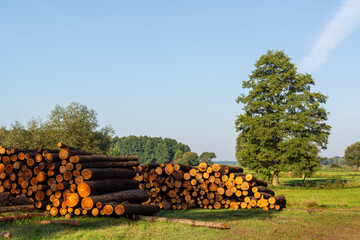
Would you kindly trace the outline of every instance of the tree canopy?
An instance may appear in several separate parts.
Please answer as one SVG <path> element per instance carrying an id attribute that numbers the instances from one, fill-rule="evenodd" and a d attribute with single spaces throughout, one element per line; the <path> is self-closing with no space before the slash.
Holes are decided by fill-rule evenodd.
<path id="1" fill-rule="evenodd" d="M 182 164 L 188 164 L 192 166 L 197 166 L 199 163 L 199 157 L 197 153 L 193 152 L 185 152 L 182 157 L 176 160 L 175 159 L 175 163 Z"/>
<path id="2" fill-rule="evenodd" d="M 354 142 L 356 143 L 352 144 L 346 148 L 344 157 L 345 159 L 345 160 L 349 166 L 356 166 L 360 171 L 360 142 Z"/>
<path id="3" fill-rule="evenodd" d="M 216 154 L 213 152 L 204 152 L 200 155 L 199 160 L 199 162 L 204 162 L 208 164 L 212 164 L 212 162 L 213 164 L 212 159 L 216 158 Z"/>
<path id="4" fill-rule="evenodd" d="M 113 155 L 134 154 L 139 156 L 139 161 L 143 164 L 152 163 L 156 163 L 169 162 L 173 161 L 175 157 L 180 158 L 184 152 L 190 152 L 191 150 L 189 146 L 176 141 L 176 140 L 168 138 L 155 137 L 141 136 L 135 136 L 131 135 L 126 137 L 115 137 L 112 141 L 111 147 L 108 154 Z"/>
<path id="5" fill-rule="evenodd" d="M 47 148 L 56 148 L 56 144 L 60 141 L 76 148 L 99 153 L 106 153 L 109 148 L 113 133 L 113 129 L 109 126 L 99 129 L 99 127 L 95 111 L 91 109 L 87 108 L 87 106 L 73 102 L 66 107 L 56 106 L 54 110 L 52 110 L 47 120 L 44 122 L 40 119 L 32 119 L 28 122 L 26 127 L 17 121 L 11 125 L 9 130 L 4 126 L 0 128 L 0 144 L 10 147 L 23 148 L 34 148 L 37 146 L 41 146 Z"/>
<path id="6" fill-rule="evenodd" d="M 239 136 L 237 140 L 236 154 L 238 163 L 265 175 L 270 179 L 273 179 L 273 184 L 277 185 L 279 172 L 290 169 L 295 169 L 303 173 L 305 177 L 317 169 L 319 165 L 318 149 L 326 149 L 330 128 L 325 122 L 328 114 L 322 106 L 328 98 L 319 92 L 311 92 L 311 86 L 315 84 L 311 75 L 298 73 L 296 68 L 289 57 L 282 51 L 269 51 L 255 63 L 255 68 L 249 76 L 249 80 L 243 81 L 242 87 L 249 90 L 247 94 L 241 94 L 236 102 L 243 105 L 243 113 L 237 116 L 235 124 Z"/>

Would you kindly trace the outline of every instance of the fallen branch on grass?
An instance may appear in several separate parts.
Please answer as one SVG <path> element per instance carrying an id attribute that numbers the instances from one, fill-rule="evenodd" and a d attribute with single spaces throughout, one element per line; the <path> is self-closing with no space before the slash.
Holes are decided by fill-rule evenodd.
<path id="1" fill-rule="evenodd" d="M 41 221 L 37 221 L 34 223 L 46 225 L 47 224 L 59 224 L 75 226 L 80 226 L 80 222 L 79 221 L 75 221 L 59 220 L 43 220 Z"/>
<path id="2" fill-rule="evenodd" d="M 0 222 L 7 222 L 23 219 L 28 219 L 36 217 L 46 216 L 50 215 L 47 213 L 32 213 L 28 214 L 25 214 L 12 216 L 0 217 Z"/>
<path id="3" fill-rule="evenodd" d="M 36 208 L 35 207 L 34 205 L 20 205 L 18 206 L 5 206 L 0 208 L 0 214 L 2 213 L 13 212 L 24 211 L 22 212 L 28 211 L 32 211 Z"/>
<path id="4" fill-rule="evenodd" d="M 180 223 L 198 227 L 204 227 L 220 229 L 228 229 L 225 223 L 212 222 L 204 221 L 200 221 L 188 219 L 172 218 L 161 217 L 153 216 L 147 216 L 139 215 L 136 217 L 140 220 L 155 222 L 165 222 Z"/>

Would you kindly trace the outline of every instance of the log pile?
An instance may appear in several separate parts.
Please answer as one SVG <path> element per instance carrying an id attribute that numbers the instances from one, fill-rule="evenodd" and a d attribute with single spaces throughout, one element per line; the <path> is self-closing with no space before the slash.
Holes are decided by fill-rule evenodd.
<path id="1" fill-rule="evenodd" d="M 256 178 L 251 174 L 244 174 L 242 168 L 217 164 L 209 165 L 205 163 L 200 163 L 198 167 L 192 167 L 188 165 L 159 163 L 161 164 L 149 164 L 135 167 L 137 172 L 135 179 L 140 183 L 139 188 L 147 191 L 150 197 L 146 203 L 154 204 L 164 209 L 179 209 L 195 208 L 214 209 L 227 208 L 231 209 L 248 208 L 261 208 L 266 211 L 270 209 L 280 210 L 286 207 L 286 200 L 284 196 L 275 196 L 275 192 L 268 188 L 267 183 L 261 180 Z"/>
<path id="2" fill-rule="evenodd" d="M 139 183 L 133 179 L 136 174 L 134 167 L 139 166 L 138 157 L 133 155 L 116 156 L 116 157 L 90 153 L 85 151 L 74 149 L 59 142 L 58 149 L 43 149 L 39 147 L 35 149 L 13 149 L 0 146 L 0 204 L 14 207 L 18 205 L 26 208 L 33 206 L 40 209 L 45 209 L 53 216 L 64 216 L 68 218 L 74 215 L 130 215 L 134 214 L 151 215 L 158 212 L 159 208 L 154 205 L 144 205 L 140 204 L 149 199 L 147 193 L 139 188 Z"/>

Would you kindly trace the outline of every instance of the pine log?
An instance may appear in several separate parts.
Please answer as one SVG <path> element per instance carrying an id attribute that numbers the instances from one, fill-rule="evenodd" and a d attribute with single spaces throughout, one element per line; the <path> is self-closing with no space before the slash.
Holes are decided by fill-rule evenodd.
<path id="1" fill-rule="evenodd" d="M 22 219 L 28 219 L 36 217 L 47 216 L 48 216 L 48 213 L 44 212 L 46 213 L 33 213 L 18 215 L 12 216 L 0 217 L 0 222 L 8 222 L 17 220 Z"/>
<path id="2" fill-rule="evenodd" d="M 200 164 L 199 162 L 198 168 L 201 172 L 205 172 L 206 171 L 208 166 L 207 163 L 203 162 L 201 162 Z"/>
<path id="3" fill-rule="evenodd" d="M 94 154 L 92 155 L 79 155 L 78 158 L 77 162 L 81 163 L 86 162 L 103 162 L 101 161 L 119 162 L 136 161 L 138 160 L 138 156 L 134 155 L 113 156 L 99 155 Z"/>
<path id="4" fill-rule="evenodd" d="M 30 205 L 34 203 L 35 202 L 31 199 L 26 197 L 2 197 L 4 198 L 0 198 L 0 204 L 11 205 Z"/>
<path id="5" fill-rule="evenodd" d="M 70 156 L 79 155 L 93 155 L 93 153 L 88 153 L 90 152 L 80 150 L 67 148 L 62 148 L 64 149 L 61 149 L 59 153 L 59 157 L 61 160 L 65 160 L 69 158 Z"/>
<path id="6" fill-rule="evenodd" d="M 86 180 L 93 180 L 112 179 L 133 179 L 136 175 L 136 174 L 135 170 L 131 169 L 119 168 L 88 168 L 81 171 L 81 173 L 82 177 Z"/>
<path id="7" fill-rule="evenodd" d="M 233 173 L 241 173 L 243 172 L 243 168 L 242 167 L 234 166 L 227 166 L 228 168 L 228 174 Z"/>
<path id="8" fill-rule="evenodd" d="M 77 188 L 78 193 L 81 197 L 85 197 L 90 195 L 98 195 L 112 192 L 117 191 L 132 189 L 138 189 L 139 185 L 139 184 L 136 180 L 132 179 L 103 179 L 105 180 L 89 181 L 83 181 L 85 182 L 79 184 Z"/>
<path id="9" fill-rule="evenodd" d="M 0 214 L 2 213 L 11 212 L 15 212 L 24 211 L 22 212 L 33 211 L 35 209 L 34 205 L 19 205 L 15 206 L 2 206 L 0 209 Z"/>
<path id="10" fill-rule="evenodd" d="M 131 204 L 118 204 L 120 205 L 116 206 L 116 210 L 115 210 L 117 215 L 129 214 L 142 215 L 153 215 L 159 212 L 160 208 L 158 206 L 154 205 L 149 205 Z"/>
<path id="11" fill-rule="evenodd" d="M 189 172 L 191 168 L 192 169 L 193 167 L 192 166 L 185 164 L 174 164 L 173 166 L 175 171 L 180 170 L 184 171 L 185 172 Z"/>
<path id="12" fill-rule="evenodd" d="M 89 168 L 130 168 L 135 167 L 139 165 L 139 162 L 137 161 L 118 162 L 111 161 L 101 161 L 97 162 L 87 162 L 79 163 L 82 169 Z"/>
<path id="13" fill-rule="evenodd" d="M 80 199 L 78 194 L 76 193 L 69 193 L 64 196 L 64 201 L 66 205 L 66 206 L 71 207 L 72 207 L 72 208 L 77 206 L 79 202 L 79 198 Z"/>
<path id="14" fill-rule="evenodd" d="M 9 192 L 1 192 L 0 194 L 0 198 L 7 198 L 12 197 L 12 194 Z"/>
<path id="15" fill-rule="evenodd" d="M 172 175 L 173 171 L 174 173 L 174 168 L 172 164 L 170 163 L 166 165 L 165 168 L 165 173 L 168 175 Z"/>
<path id="16" fill-rule="evenodd" d="M 286 199 L 284 195 L 282 195 L 274 197 L 275 201 L 274 203 L 270 202 L 270 198 L 269 201 L 271 204 L 275 204 L 280 206 L 280 208 L 276 210 L 280 210 L 286 207 Z"/>
<path id="17" fill-rule="evenodd" d="M 273 196 L 275 196 L 275 192 L 272 190 L 266 187 L 259 185 L 260 186 L 256 186 L 257 190 L 260 192 L 264 192 L 269 194 Z"/>
<path id="18" fill-rule="evenodd" d="M 121 202 L 138 203 L 142 203 L 148 200 L 149 198 L 148 194 L 143 190 L 137 189 L 130 189 L 132 190 L 127 190 L 105 194 L 86 197 L 82 198 L 81 205 L 83 209 L 89 210 L 93 208 L 95 204 L 99 203 L 102 205 L 109 202 Z"/>
<path id="19" fill-rule="evenodd" d="M 220 229 L 228 229 L 225 223 L 214 222 L 200 221 L 193 220 L 189 219 L 171 218 L 162 217 L 152 216 L 145 216 L 139 215 L 136 217 L 140 220 L 155 222 L 165 222 L 180 223 L 198 227 L 204 227 Z"/>
<path id="20" fill-rule="evenodd" d="M 160 167 L 164 167 L 159 165 L 161 164 L 157 163 L 150 163 L 145 165 L 144 166 L 143 164 L 142 169 L 143 167 L 142 172 L 147 172 L 151 170 L 151 169 L 155 169 L 160 166 Z M 139 159 L 135 159 L 133 160 L 137 160 Z"/>

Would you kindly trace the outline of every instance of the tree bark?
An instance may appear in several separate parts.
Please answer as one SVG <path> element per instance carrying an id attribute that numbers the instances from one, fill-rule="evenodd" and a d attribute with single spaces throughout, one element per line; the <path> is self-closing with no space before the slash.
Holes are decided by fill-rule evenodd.
<path id="1" fill-rule="evenodd" d="M 83 170 L 82 170 L 81 174 L 84 179 L 87 180 L 94 180 L 113 179 L 133 179 L 136 175 L 136 174 L 135 170 L 131 169 L 119 168 L 88 168 Z"/>
<path id="2" fill-rule="evenodd" d="M 48 216 L 48 213 L 32 213 L 30 214 L 25 214 L 13 216 L 0 217 L 0 222 L 8 222 L 17 220 L 22 219 L 28 219 L 36 217 L 44 216 Z"/>
<path id="3" fill-rule="evenodd" d="M 3 213 L 10 212 L 29 211 L 33 211 L 35 209 L 34 205 L 20 205 L 16 206 L 5 206 L 0 208 L 0 214 Z"/>
<path id="4" fill-rule="evenodd" d="M 89 181 L 83 181 L 85 182 L 79 184 L 77 188 L 78 193 L 82 197 L 86 197 L 90 195 L 98 195 L 113 192 L 124 190 L 133 189 L 138 189 L 139 185 L 139 184 L 136 180 L 132 179 L 103 179 L 105 180 Z"/>
<path id="5" fill-rule="evenodd" d="M 155 205 L 148 205 L 130 204 L 121 204 L 117 206 L 116 210 L 116 214 L 119 215 L 125 214 L 148 215 L 153 215 L 159 212 L 159 207 Z M 121 211 L 121 206 L 123 207 L 123 211 Z"/>
<path id="6" fill-rule="evenodd" d="M 103 206 L 105 203 L 112 202 L 121 202 L 138 203 L 142 203 L 148 200 L 149 199 L 149 195 L 143 190 L 137 189 L 133 189 L 129 190 L 126 190 L 117 192 L 113 192 L 106 194 L 91 196 L 83 198 L 81 204 L 83 209 L 89 210 L 94 207 L 95 204 L 100 202 Z"/>
<path id="7" fill-rule="evenodd" d="M 138 156 L 134 155 L 113 156 L 99 155 L 93 154 L 95 155 L 79 155 L 78 157 L 78 161 L 79 163 L 88 162 L 95 162 L 108 161 L 119 162 L 136 161 L 138 160 Z"/>
<path id="8" fill-rule="evenodd" d="M 135 167 L 139 165 L 139 162 L 137 161 L 118 162 L 111 161 L 105 162 L 107 161 L 101 161 L 97 162 L 87 162 L 79 163 L 82 169 L 89 168 L 130 168 Z"/>
<path id="9" fill-rule="evenodd" d="M 272 185 L 275 186 L 279 186 L 279 182 L 278 177 L 279 172 L 278 171 L 274 171 L 272 182 Z"/>
<path id="10" fill-rule="evenodd" d="M 0 204 L 11 205 L 30 205 L 34 203 L 35 202 L 31 199 L 26 197 L 10 197 L 6 198 L 6 197 L 4 198 L 0 198 Z"/>

